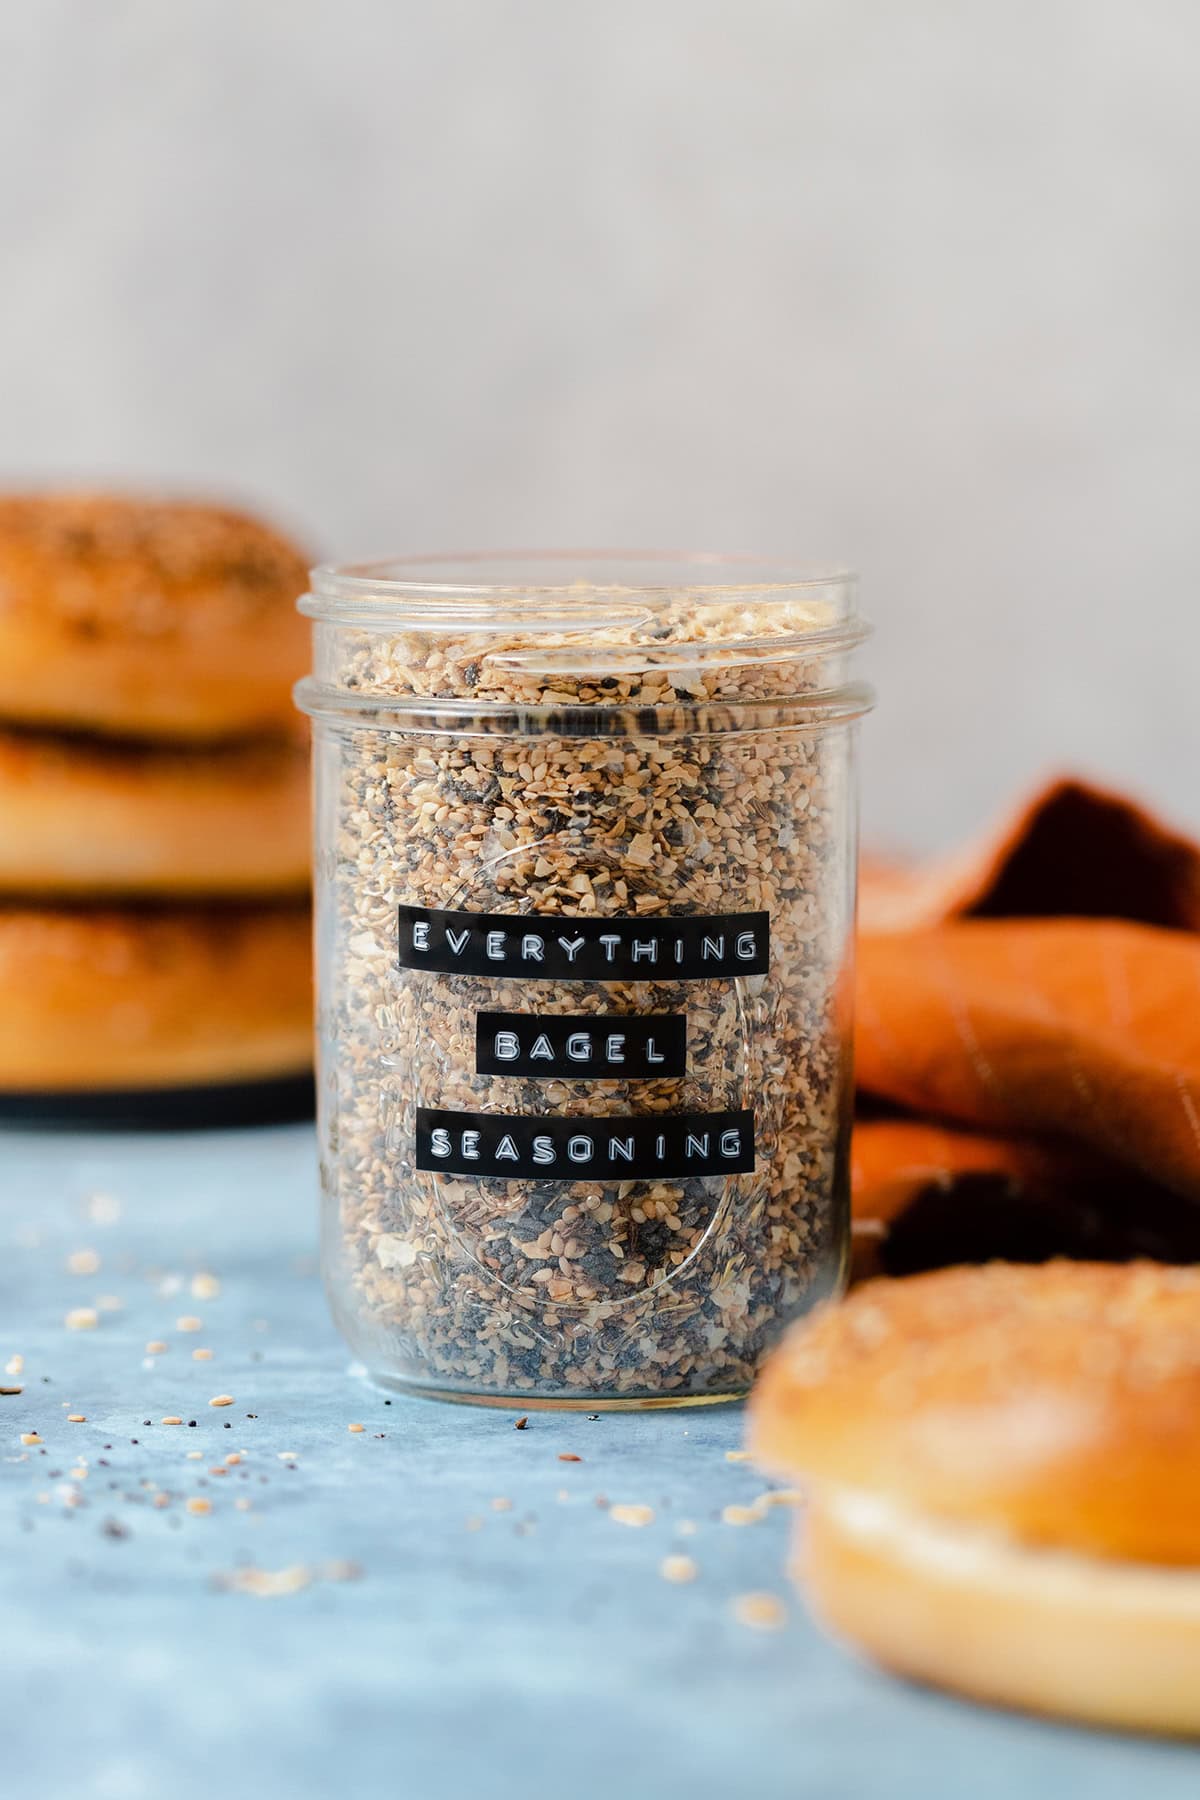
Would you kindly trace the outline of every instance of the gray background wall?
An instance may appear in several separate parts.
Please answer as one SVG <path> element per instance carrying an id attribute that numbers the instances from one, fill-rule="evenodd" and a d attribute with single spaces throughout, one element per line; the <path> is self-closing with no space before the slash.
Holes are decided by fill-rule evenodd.
<path id="1" fill-rule="evenodd" d="M 257 499 L 331 555 L 538 541 L 687 543 L 853 560 L 879 631 L 872 660 L 884 703 L 868 731 L 866 812 L 873 836 L 925 846 L 948 841 L 1046 766 L 1079 765 L 1127 780 L 1197 824 L 1200 357 L 1200 11 L 1192 0 L 438 0 L 10 0 L 0 21 L 0 479 L 124 479 Z"/>

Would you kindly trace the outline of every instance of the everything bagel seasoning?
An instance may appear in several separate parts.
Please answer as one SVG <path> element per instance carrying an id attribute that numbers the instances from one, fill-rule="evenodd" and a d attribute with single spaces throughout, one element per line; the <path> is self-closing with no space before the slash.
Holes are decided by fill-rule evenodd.
<path id="1" fill-rule="evenodd" d="M 341 1327 L 378 1377 L 455 1396 L 594 1404 L 719 1398 L 743 1392 L 785 1323 L 841 1280 L 847 1233 L 844 1168 L 848 1033 L 846 963 L 853 885 L 852 702 L 826 700 L 847 646 L 825 647 L 836 618 L 828 601 L 803 591 L 719 598 L 702 588 L 657 591 L 651 604 L 585 587 L 574 611 L 607 611 L 602 625 L 535 618 L 545 592 L 507 593 L 482 628 L 450 608 L 445 621 L 337 619 L 317 586 L 318 672 L 304 701 L 317 720 L 321 1111 L 327 1285 Z"/>

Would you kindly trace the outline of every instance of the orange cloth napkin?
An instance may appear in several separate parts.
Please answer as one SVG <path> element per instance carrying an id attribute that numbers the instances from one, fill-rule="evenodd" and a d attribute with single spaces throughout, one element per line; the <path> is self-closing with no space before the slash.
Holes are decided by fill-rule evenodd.
<path id="1" fill-rule="evenodd" d="M 1124 797 L 1075 780 L 1059 780 L 1036 794 L 997 830 L 959 855 L 915 872 L 865 860 L 861 888 L 856 1061 L 860 1094 L 852 1157 L 855 1273 L 896 1272 L 995 1255 L 1032 1259 L 1048 1255 L 1200 1257 L 1200 847 Z"/>

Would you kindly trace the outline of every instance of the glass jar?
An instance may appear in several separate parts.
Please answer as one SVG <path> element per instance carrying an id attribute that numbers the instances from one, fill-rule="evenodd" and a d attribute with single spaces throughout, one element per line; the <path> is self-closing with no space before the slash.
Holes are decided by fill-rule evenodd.
<path id="1" fill-rule="evenodd" d="M 297 692 L 314 721 L 319 1075 L 324 1275 L 337 1324 L 378 1382 L 458 1400 L 592 1408 L 709 1402 L 740 1396 L 787 1323 L 842 1282 L 847 1259 L 852 949 L 856 850 L 855 725 L 871 702 L 846 665 L 865 634 L 848 573 L 789 574 L 753 560 L 585 554 L 430 560 L 317 570 L 303 608 L 315 621 L 315 672 Z"/>

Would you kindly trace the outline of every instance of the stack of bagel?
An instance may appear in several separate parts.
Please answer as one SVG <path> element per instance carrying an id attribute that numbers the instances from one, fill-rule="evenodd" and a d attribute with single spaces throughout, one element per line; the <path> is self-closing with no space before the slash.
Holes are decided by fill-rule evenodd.
<path id="1" fill-rule="evenodd" d="M 0 497 L 0 1109 L 121 1095 L 230 1094 L 304 1079 L 311 1063 L 308 753 L 291 701 L 291 685 L 307 666 L 307 630 L 294 605 L 306 584 L 306 559 L 291 542 L 251 517 L 204 505 L 115 496 L 41 495 Z"/>

